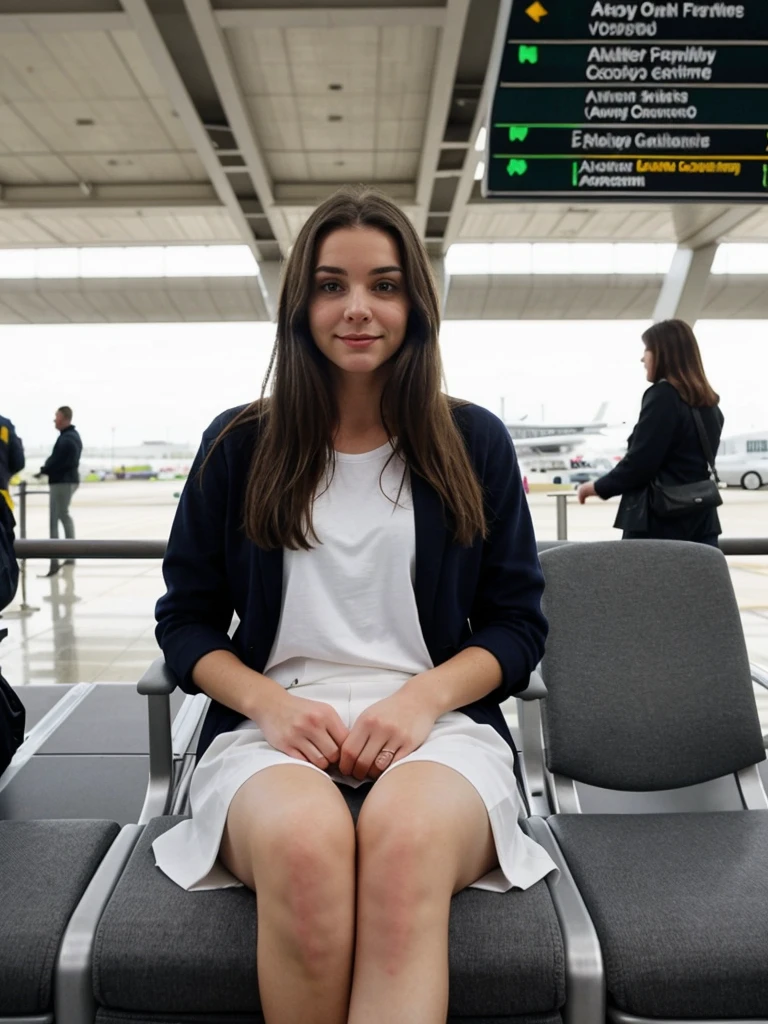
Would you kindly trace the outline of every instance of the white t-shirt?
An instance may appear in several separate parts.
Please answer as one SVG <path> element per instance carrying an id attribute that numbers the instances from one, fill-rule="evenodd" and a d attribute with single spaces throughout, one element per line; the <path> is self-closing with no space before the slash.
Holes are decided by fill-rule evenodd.
<path id="1" fill-rule="evenodd" d="M 409 476 L 400 457 L 393 457 L 381 475 L 393 448 L 388 444 L 364 454 L 336 453 L 336 466 L 328 488 L 320 487 L 313 503 L 313 524 L 319 540 L 310 551 L 284 551 L 283 588 L 280 622 L 264 674 L 287 687 L 328 680 L 354 679 L 364 668 L 368 677 L 392 672 L 407 678 L 434 667 L 421 631 L 413 584 L 415 572 L 415 526 Z M 399 501 L 394 505 L 402 482 Z"/>

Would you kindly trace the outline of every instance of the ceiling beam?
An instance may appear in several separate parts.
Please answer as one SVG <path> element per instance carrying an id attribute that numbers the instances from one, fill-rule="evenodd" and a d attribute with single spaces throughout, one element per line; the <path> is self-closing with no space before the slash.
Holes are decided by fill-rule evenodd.
<path id="1" fill-rule="evenodd" d="M 259 10 L 239 9 L 217 11 L 214 16 L 222 28 L 264 29 L 275 28 L 330 28 L 408 26 L 442 26 L 444 22 L 444 9 L 440 7 L 402 7 L 390 6 L 384 7 L 333 9 L 263 9 Z"/>
<path id="2" fill-rule="evenodd" d="M 264 211 L 273 234 L 277 240 L 283 257 L 287 256 L 291 242 L 290 232 L 283 214 L 275 204 L 270 176 L 255 133 L 248 108 L 234 68 L 224 33 L 217 22 L 208 0 L 183 0 L 219 96 L 230 128 L 234 135 L 258 199 Z"/>
<path id="3" fill-rule="evenodd" d="M 0 14 L 0 33 L 6 32 L 23 33 L 112 31 L 131 29 L 129 17 L 123 12 L 94 12 L 32 13 L 20 15 L 12 14 Z"/>
<path id="4" fill-rule="evenodd" d="M 227 175 L 221 165 L 215 149 L 183 80 L 149 8 L 147 0 L 121 0 L 134 30 L 168 95 L 200 159 L 219 198 L 229 214 L 244 243 L 249 247 L 258 263 L 262 261 L 262 254 L 253 232 Z M 269 305 L 272 299 L 265 291 L 264 280 L 260 275 L 257 279 L 262 290 L 265 304 Z"/>
<path id="5" fill-rule="evenodd" d="M 10 185 L 0 186 L 0 210 L 3 214 L 33 210 L 90 211 L 127 208 L 154 208 L 201 207 L 223 209 L 212 184 L 183 182 L 165 184 L 141 183 L 78 185 Z"/>
<path id="6" fill-rule="evenodd" d="M 425 237 L 429 205 L 434 185 L 440 150 L 450 109 L 463 36 L 471 0 L 447 0 L 441 34 L 437 61 L 433 77 L 424 138 L 416 185 L 417 214 L 415 223 L 420 235 Z"/>
<path id="7" fill-rule="evenodd" d="M 718 242 L 726 235 L 752 217 L 761 207 L 754 205 L 741 205 L 727 208 L 707 207 L 686 204 L 674 206 L 672 210 L 676 233 L 680 245 L 690 249 L 697 250 Z M 702 223 L 702 214 L 710 214 L 709 219 Z"/>
<path id="8" fill-rule="evenodd" d="M 500 65 L 501 56 L 506 42 L 506 27 L 508 23 L 512 0 L 502 0 L 498 13 L 497 26 L 486 69 L 486 73 L 473 122 L 468 146 L 461 174 L 454 195 L 443 238 L 443 253 L 447 253 L 451 245 L 458 240 L 469 200 L 472 193 L 475 171 L 479 162 L 483 155 L 475 151 L 475 143 L 481 128 L 487 121 L 496 84 L 489 70 Z"/>

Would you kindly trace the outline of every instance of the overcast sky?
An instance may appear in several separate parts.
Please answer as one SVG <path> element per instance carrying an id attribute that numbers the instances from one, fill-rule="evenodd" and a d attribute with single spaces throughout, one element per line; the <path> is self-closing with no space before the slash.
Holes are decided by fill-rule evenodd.
<path id="1" fill-rule="evenodd" d="M 28 448 L 51 445 L 57 436 L 51 421 L 58 405 L 69 404 L 86 446 L 130 446 L 151 439 L 196 444 L 203 429 L 219 411 L 257 397 L 269 355 L 274 327 L 270 323 L 3 326 L 2 331 L 2 388 L 0 412 L 12 419 Z M 576 422 L 592 419 L 603 402 L 610 402 L 606 417 L 612 424 L 634 423 L 645 384 L 640 359 L 643 347 L 639 337 L 648 322 L 614 322 L 448 321 L 443 325 L 441 342 L 449 392 L 500 412 L 503 397 L 508 422 L 526 415 L 530 421 Z M 700 321 L 696 328 L 710 382 L 721 395 L 726 422 L 725 435 L 768 427 L 765 393 L 768 379 L 768 323 L 759 321 Z"/>

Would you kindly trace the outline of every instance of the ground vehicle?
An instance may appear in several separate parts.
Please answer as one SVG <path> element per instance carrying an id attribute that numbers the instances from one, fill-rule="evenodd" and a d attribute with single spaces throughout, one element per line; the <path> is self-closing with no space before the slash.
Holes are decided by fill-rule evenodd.
<path id="1" fill-rule="evenodd" d="M 722 439 L 717 455 L 716 466 L 721 481 L 729 486 L 738 486 L 748 490 L 757 490 L 768 484 L 768 430 L 757 433 L 750 433 Z"/>
<path id="2" fill-rule="evenodd" d="M 747 490 L 757 490 L 768 484 L 768 452 L 757 452 L 748 454 L 718 455 L 716 462 L 717 471 L 721 481 L 732 487 L 741 487 Z"/>

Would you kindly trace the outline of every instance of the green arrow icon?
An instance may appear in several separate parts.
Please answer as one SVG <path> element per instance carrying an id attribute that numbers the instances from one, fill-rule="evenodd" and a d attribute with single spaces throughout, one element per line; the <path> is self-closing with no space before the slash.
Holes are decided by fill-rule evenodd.
<path id="1" fill-rule="evenodd" d="M 518 60 L 520 64 L 524 64 L 528 63 L 534 65 L 538 63 L 539 57 L 539 50 L 537 45 L 527 45 L 521 44 L 518 49 Z"/>
<path id="2" fill-rule="evenodd" d="M 507 172 L 509 176 L 521 176 L 525 174 L 528 168 L 527 160 L 521 159 L 513 159 L 515 158 L 509 160 L 507 167 Z"/>
<path id="3" fill-rule="evenodd" d="M 522 142 L 526 140 L 529 130 L 527 126 L 509 126 L 509 142 Z"/>
<path id="4" fill-rule="evenodd" d="M 763 173 L 762 184 L 764 188 L 768 188 L 768 164 L 763 164 Z"/>

